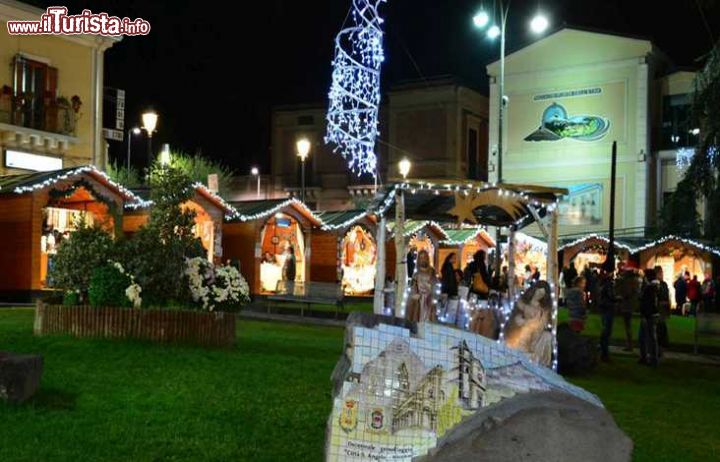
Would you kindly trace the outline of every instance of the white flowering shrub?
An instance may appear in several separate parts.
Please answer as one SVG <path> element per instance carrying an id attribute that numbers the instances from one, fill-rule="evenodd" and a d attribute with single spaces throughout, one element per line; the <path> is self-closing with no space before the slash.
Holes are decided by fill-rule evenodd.
<path id="1" fill-rule="evenodd" d="M 112 306 L 141 308 L 142 304 L 142 299 L 141 295 L 142 289 L 133 276 L 118 262 L 109 260 L 107 264 L 94 269 L 90 278 L 88 293 L 90 304 L 94 306 Z"/>
<path id="2" fill-rule="evenodd" d="M 203 257 L 186 258 L 185 275 L 192 300 L 206 311 L 237 311 L 250 301 L 249 295 L 250 291 L 248 283 L 235 267 L 227 265 L 216 266 Z"/>

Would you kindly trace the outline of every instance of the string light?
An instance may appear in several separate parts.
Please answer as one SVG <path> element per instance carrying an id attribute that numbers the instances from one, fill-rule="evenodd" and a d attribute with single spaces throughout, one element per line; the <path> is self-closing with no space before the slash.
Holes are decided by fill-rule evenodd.
<path id="1" fill-rule="evenodd" d="M 609 244 L 609 239 L 601 235 L 595 234 L 593 233 L 577 239 L 574 241 L 565 244 L 559 247 L 557 251 L 562 251 L 564 250 L 585 242 L 594 239 L 602 241 L 607 244 Z M 633 248 L 625 244 L 615 241 L 615 247 L 625 250 L 631 253 L 633 252 Z"/>
<path id="2" fill-rule="evenodd" d="M 142 204 L 146 202 L 127 188 L 114 181 L 105 173 L 90 165 L 86 165 L 69 170 L 58 170 L 56 174 L 49 177 L 42 181 L 13 188 L 14 194 L 22 194 L 47 188 L 53 186 L 58 183 L 82 174 L 87 173 L 101 177 L 102 179 L 123 195 L 132 203 Z"/>
<path id="3" fill-rule="evenodd" d="M 320 228 L 325 231 L 334 231 L 352 226 L 353 225 L 362 219 L 368 216 L 368 212 L 364 211 L 359 213 L 356 215 L 339 224 L 328 224 L 323 219 L 323 223 Z M 320 214 L 319 217 L 322 221 L 324 214 Z"/>
<path id="4" fill-rule="evenodd" d="M 353 0 L 352 17 L 353 25 L 340 31 L 335 41 L 335 56 L 333 62 L 332 82 L 329 94 L 329 107 L 327 117 L 327 133 L 325 139 L 326 143 L 335 145 L 334 151 L 339 153 L 347 160 L 349 168 L 359 176 L 367 172 L 377 178 L 377 158 L 374 151 L 379 132 L 378 114 L 381 96 L 380 79 L 380 69 L 384 59 L 382 21 L 377 8 L 387 0 Z"/>

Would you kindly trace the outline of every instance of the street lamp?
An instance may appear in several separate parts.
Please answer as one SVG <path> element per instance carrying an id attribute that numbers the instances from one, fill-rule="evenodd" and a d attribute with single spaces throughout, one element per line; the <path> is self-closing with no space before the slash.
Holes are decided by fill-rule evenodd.
<path id="1" fill-rule="evenodd" d="M 500 11 L 499 25 L 494 23 L 487 31 L 487 38 L 494 39 L 500 36 L 500 69 L 498 85 L 498 120 L 497 157 L 497 185 L 501 184 L 503 180 L 502 174 L 503 174 L 502 164 L 503 154 L 503 129 L 505 106 L 507 103 L 504 93 L 505 81 L 505 64 L 506 30 L 510 1 L 498 0 Z M 533 32 L 537 34 L 543 33 L 549 26 L 549 21 L 546 16 L 537 13 L 530 23 L 530 27 Z M 485 22 L 481 21 L 483 15 L 488 15 L 482 10 L 473 17 L 473 22 L 478 29 L 483 29 L 490 21 Z M 501 271 L 501 262 L 499 248 L 496 254 L 496 274 L 499 275 Z M 496 241 L 499 244 L 501 240 L 501 231 L 499 226 L 497 226 Z"/>
<path id="2" fill-rule="evenodd" d="M 158 118 L 158 114 L 152 110 L 148 110 L 141 115 L 143 126 L 142 128 L 147 132 L 148 136 L 148 149 L 147 153 L 148 161 L 148 167 L 152 162 L 152 137 L 155 130 L 157 126 Z"/>
<path id="3" fill-rule="evenodd" d="M 251 170 L 251 174 L 257 178 L 257 198 L 259 201 L 261 194 L 261 185 L 260 181 L 261 181 L 258 167 L 253 167 Z"/>
<path id="4" fill-rule="evenodd" d="M 408 158 L 404 158 L 398 162 L 398 168 L 399 172 L 403 178 L 403 180 L 406 180 L 411 168 L 411 163 Z"/>
<path id="5" fill-rule="evenodd" d="M 301 198 L 302 202 L 305 202 L 305 162 L 309 154 L 311 147 L 310 141 L 306 138 L 299 138 L 296 143 L 297 155 L 301 161 Z"/>
<path id="6" fill-rule="evenodd" d="M 129 129 L 127 133 L 127 158 L 126 162 L 127 164 L 126 166 L 129 173 L 130 168 L 131 156 L 131 151 L 132 135 L 138 135 L 141 133 L 141 129 L 137 127 L 132 127 L 134 128 Z"/>

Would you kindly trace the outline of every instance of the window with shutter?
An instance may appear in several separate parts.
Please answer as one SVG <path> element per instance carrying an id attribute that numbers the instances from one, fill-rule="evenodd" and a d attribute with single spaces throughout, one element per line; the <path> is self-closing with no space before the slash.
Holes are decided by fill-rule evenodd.
<path id="1" fill-rule="evenodd" d="M 47 111 L 56 104 L 58 70 L 44 63 L 29 59 L 18 54 L 14 59 L 13 68 L 13 124 L 41 130 L 53 131 L 52 125 L 47 122 L 51 114 Z"/>

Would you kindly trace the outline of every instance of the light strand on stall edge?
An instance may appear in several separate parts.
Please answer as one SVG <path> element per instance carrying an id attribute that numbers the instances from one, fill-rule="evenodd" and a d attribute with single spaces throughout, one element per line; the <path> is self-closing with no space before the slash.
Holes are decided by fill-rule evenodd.
<path id="1" fill-rule="evenodd" d="M 600 240 L 606 243 L 609 243 L 609 239 L 607 237 L 594 233 L 576 239 L 576 240 L 563 245 L 558 248 L 558 251 L 562 251 L 566 249 L 582 243 L 587 240 L 596 239 Z M 633 254 L 633 248 L 625 244 L 616 241 L 615 246 L 619 248 L 627 251 Z"/>
<path id="2" fill-rule="evenodd" d="M 663 237 L 642 246 L 635 248 L 633 253 L 638 253 L 649 249 L 658 245 L 663 244 L 666 242 L 675 240 L 687 245 L 693 246 L 700 250 L 711 253 L 719 257 L 720 257 L 720 249 L 710 246 L 701 243 L 692 239 L 680 237 L 673 235 L 669 235 L 664 237 Z"/>
<path id="3" fill-rule="evenodd" d="M 364 211 L 355 216 L 352 217 L 342 223 L 334 225 L 330 225 L 326 223 L 322 219 L 323 214 L 318 217 L 323 221 L 323 223 L 320 228 L 325 231 L 333 231 L 346 228 L 354 224 L 358 221 L 368 216 L 368 212 Z"/>
<path id="4" fill-rule="evenodd" d="M 91 172 L 100 176 L 113 187 L 135 203 L 142 203 L 146 202 L 127 188 L 111 179 L 107 174 L 99 170 L 93 166 L 89 165 L 87 166 L 82 166 L 58 175 L 50 177 L 40 182 L 27 186 L 19 186 L 14 188 L 13 192 L 17 194 L 22 194 L 46 188 L 77 175 L 84 173 Z"/>
<path id="5" fill-rule="evenodd" d="M 311 210 L 301 201 L 295 198 L 291 198 L 278 204 L 271 208 L 249 216 L 239 212 L 231 218 L 244 222 L 258 220 L 274 214 L 278 212 L 282 209 L 290 205 L 297 205 L 310 215 L 317 222 L 322 224 L 323 222 L 321 218 Z"/>

